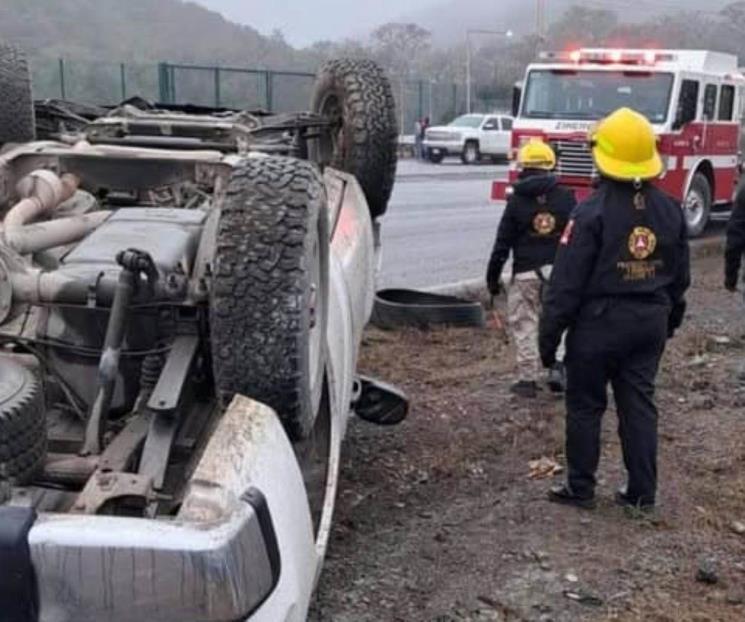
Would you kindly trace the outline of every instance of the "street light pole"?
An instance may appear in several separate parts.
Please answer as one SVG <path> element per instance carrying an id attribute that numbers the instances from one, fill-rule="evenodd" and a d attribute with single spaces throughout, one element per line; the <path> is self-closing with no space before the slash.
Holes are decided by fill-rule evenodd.
<path id="1" fill-rule="evenodd" d="M 501 31 L 478 29 L 468 29 L 466 32 L 466 107 L 469 114 L 472 112 L 472 85 L 471 68 L 472 62 L 471 35 L 486 35 L 503 36 L 509 39 L 513 36 L 512 30 Z"/>
<path id="2" fill-rule="evenodd" d="M 471 31 L 469 30 L 466 34 L 466 110 L 469 115 L 472 111 L 471 98 L 472 91 L 471 80 L 471 46 L 470 37 Z"/>
<path id="3" fill-rule="evenodd" d="M 430 79 L 429 84 L 429 99 L 428 103 L 429 117 L 430 121 L 432 122 L 434 118 L 433 109 L 433 91 L 435 83 L 435 80 Z"/>

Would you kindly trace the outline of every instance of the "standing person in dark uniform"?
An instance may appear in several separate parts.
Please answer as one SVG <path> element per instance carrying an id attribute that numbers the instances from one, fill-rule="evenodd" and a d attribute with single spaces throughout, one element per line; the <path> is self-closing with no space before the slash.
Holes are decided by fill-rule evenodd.
<path id="1" fill-rule="evenodd" d="M 562 237 L 544 305 L 540 329 L 540 355 L 545 366 L 552 366 L 561 336 L 567 328 L 566 454 L 568 466 L 567 484 L 549 490 L 550 501 L 586 508 L 594 507 L 595 475 L 600 455 L 601 418 L 607 406 L 607 384 L 613 388 L 619 419 L 619 433 L 629 482 L 616 495 L 617 503 L 649 509 L 655 506 L 657 482 L 657 411 L 654 401 L 655 379 L 666 342 L 681 324 L 686 305 L 684 295 L 690 283 L 687 231 L 680 205 L 649 182 L 660 175 L 663 169 L 652 127 L 644 116 L 624 107 L 600 122 L 592 135 L 593 157 L 602 177 L 598 190 L 576 209 Z"/>
<path id="2" fill-rule="evenodd" d="M 734 205 L 727 228 L 725 255 L 725 288 L 732 293 L 736 291 L 743 253 L 745 253 L 745 185 L 741 185 L 737 192 Z"/>
<path id="3" fill-rule="evenodd" d="M 508 293 L 509 325 L 517 346 L 518 381 L 510 387 L 512 392 L 523 397 L 532 398 L 537 396 L 537 382 L 540 372 L 540 359 L 538 349 L 538 326 L 543 286 L 550 275 L 560 236 L 576 203 L 573 192 L 558 185 L 558 179 L 551 173 L 556 164 L 555 154 L 549 145 L 537 139 L 524 145 L 518 153 L 518 165 L 521 170 L 518 181 L 514 185 L 499 226 L 497 237 L 488 266 L 487 282 L 491 295 L 498 295 L 502 289 L 501 278 L 503 268 L 512 251 L 513 257 L 513 271 Z M 549 386 L 555 391 L 564 390 L 563 366 L 558 361 L 549 374 Z"/>

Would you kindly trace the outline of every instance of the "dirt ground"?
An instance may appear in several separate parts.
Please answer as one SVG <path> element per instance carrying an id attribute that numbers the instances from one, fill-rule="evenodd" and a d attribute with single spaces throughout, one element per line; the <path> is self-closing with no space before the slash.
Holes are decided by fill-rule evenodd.
<path id="1" fill-rule="evenodd" d="M 310 619 L 314 622 L 449 621 L 740 621 L 745 620 L 745 533 L 745 493 L 745 381 L 737 378 L 745 353 L 745 315 L 741 295 L 730 295 L 721 288 L 721 256 L 697 260 L 687 322 L 668 347 L 658 385 L 660 416 L 660 507 L 656 517 L 631 517 L 611 502 L 614 490 L 623 480 L 615 414 L 611 409 L 605 416 L 598 508 L 588 513 L 546 502 L 546 489 L 563 476 L 531 480 L 529 462 L 546 457 L 563 464 L 563 404 L 545 392 L 531 403 L 510 396 L 507 389 L 514 379 L 512 350 L 495 329 L 386 332 L 370 330 L 365 337 L 362 365 L 365 372 L 396 383 L 407 391 L 413 404 L 408 420 L 397 428 L 377 428 L 354 419 L 345 448 L 335 526 L 324 572 Z M 703 583 L 696 576 L 704 570 L 715 583 Z"/>

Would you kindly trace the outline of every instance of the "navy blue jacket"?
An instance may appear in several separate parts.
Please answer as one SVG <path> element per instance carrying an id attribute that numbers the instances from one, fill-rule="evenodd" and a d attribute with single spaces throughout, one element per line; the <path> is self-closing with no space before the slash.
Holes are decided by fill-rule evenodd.
<path id="1" fill-rule="evenodd" d="M 669 313 L 668 330 L 670 335 L 680 326 L 685 310 L 685 293 L 690 284 L 690 264 L 687 230 L 680 204 L 651 184 L 645 184 L 639 192 L 630 184 L 603 179 L 594 194 L 575 209 L 560 242 L 550 281 L 545 295 L 539 333 L 539 347 L 544 364 L 551 365 L 563 332 L 575 324 L 583 311 L 597 301 L 624 299 L 646 304 L 664 305 Z"/>
<path id="2" fill-rule="evenodd" d="M 493 292 L 500 278 L 504 265 L 513 252 L 513 273 L 517 274 L 534 270 L 553 263 L 560 237 L 576 204 L 576 200 L 572 191 L 560 186 L 555 176 L 549 173 L 530 171 L 525 171 L 514 186 L 498 228 L 497 236 L 490 259 L 487 272 L 487 280 Z"/>

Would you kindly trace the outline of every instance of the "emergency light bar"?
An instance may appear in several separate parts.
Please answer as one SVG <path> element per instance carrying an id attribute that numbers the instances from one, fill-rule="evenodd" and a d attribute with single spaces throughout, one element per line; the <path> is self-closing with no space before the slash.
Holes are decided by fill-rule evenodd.
<path id="1" fill-rule="evenodd" d="M 635 50 L 631 51 L 619 49 L 578 49 L 578 50 L 558 52 L 541 52 L 539 58 L 544 61 L 597 64 L 652 65 L 659 62 L 671 62 L 676 60 L 676 56 L 668 52 L 663 52 L 652 50 Z"/>

